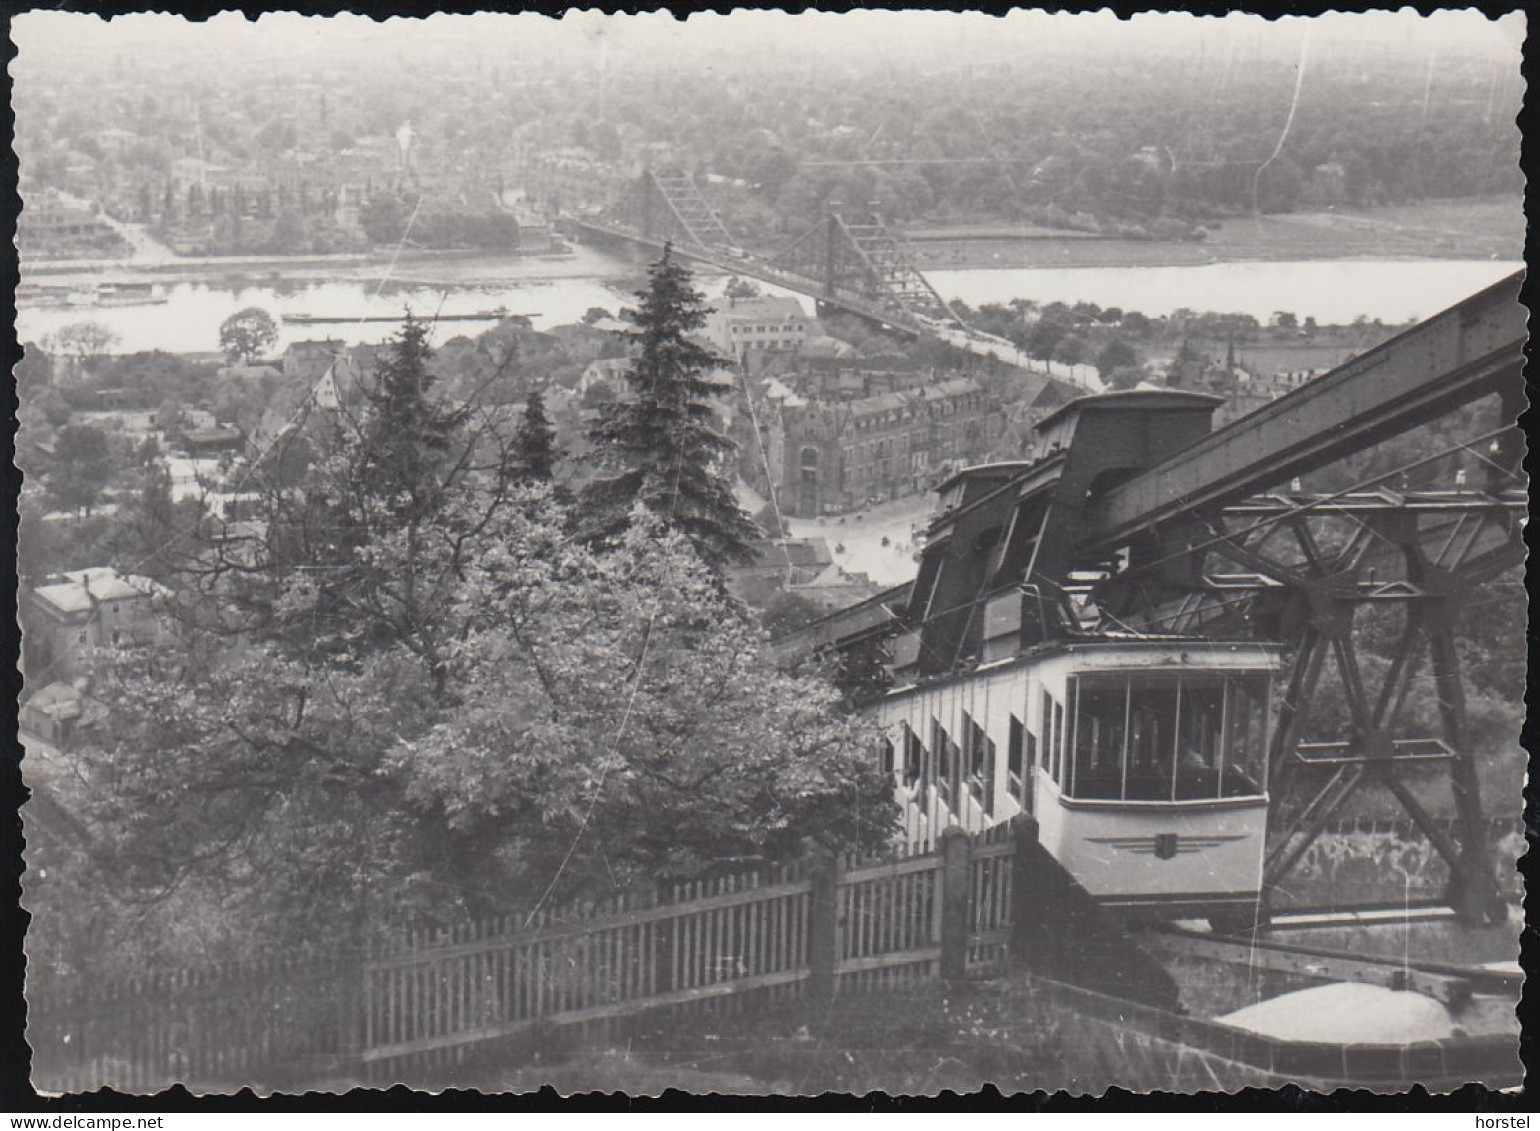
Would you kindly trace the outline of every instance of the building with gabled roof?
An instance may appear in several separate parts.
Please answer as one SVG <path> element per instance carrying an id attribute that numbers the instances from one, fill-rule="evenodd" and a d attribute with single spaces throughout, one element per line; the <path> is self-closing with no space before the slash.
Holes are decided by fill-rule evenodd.
<path id="1" fill-rule="evenodd" d="M 58 574 L 26 596 L 22 609 L 24 647 L 29 670 L 46 672 L 50 680 L 72 680 L 88 676 L 99 654 L 104 650 L 147 642 L 160 636 L 163 627 L 153 599 L 166 591 L 150 578 L 122 574 L 110 567 L 96 567 Z"/>
<path id="2" fill-rule="evenodd" d="M 846 399 L 812 395 L 768 395 L 792 390 L 789 383 L 778 381 L 762 384 L 754 421 L 761 435 L 740 443 L 740 472 L 755 484 L 765 478 L 764 462 L 786 515 L 805 517 L 838 514 L 928 490 L 954 469 L 989 457 L 1005 423 L 996 402 L 973 377 L 951 376 Z"/>
<path id="3" fill-rule="evenodd" d="M 712 348 L 721 355 L 741 364 L 749 353 L 769 350 L 798 351 L 808 337 L 813 323 L 796 298 L 771 296 L 728 300 L 726 305 L 707 314 L 704 334 Z"/>
<path id="4" fill-rule="evenodd" d="M 346 343 L 339 339 L 325 339 L 292 342 L 285 351 L 282 360 L 283 376 L 310 383 L 319 380 L 346 352 Z"/>

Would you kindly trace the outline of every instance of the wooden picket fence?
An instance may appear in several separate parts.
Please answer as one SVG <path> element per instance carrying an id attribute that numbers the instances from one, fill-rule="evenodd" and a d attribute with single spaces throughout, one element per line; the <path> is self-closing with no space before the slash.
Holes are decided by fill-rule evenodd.
<path id="1" fill-rule="evenodd" d="M 516 1038 L 543 1025 L 585 1025 L 667 1007 L 681 1008 L 737 996 L 868 991 L 915 979 L 986 974 L 1003 968 L 1010 927 L 1014 829 L 1001 826 L 974 836 L 949 831 L 934 853 L 873 859 L 814 859 L 766 872 L 736 874 L 564 912 L 472 922 L 447 930 L 413 932 L 357 955 L 296 958 L 235 969 L 168 972 L 111 988 L 69 990 L 42 984 L 28 992 L 35 1081 L 40 1090 L 70 1092 L 109 1086 L 132 1092 L 157 1090 L 178 1081 L 207 1086 L 265 1081 L 276 1075 L 361 1075 L 381 1081 L 416 1077 L 493 1041 Z"/>
<path id="2" fill-rule="evenodd" d="M 32 1049 L 34 1085 L 42 1092 L 81 1092 L 108 1086 L 130 1093 L 156 1091 L 178 1081 L 224 1081 L 256 1078 L 276 1065 L 311 1056 L 333 1055 L 345 1040 L 335 1000 L 352 964 L 336 956 L 294 955 L 208 968 L 158 971 L 104 986 L 84 981 L 63 985 L 29 975 L 27 1040 Z"/>

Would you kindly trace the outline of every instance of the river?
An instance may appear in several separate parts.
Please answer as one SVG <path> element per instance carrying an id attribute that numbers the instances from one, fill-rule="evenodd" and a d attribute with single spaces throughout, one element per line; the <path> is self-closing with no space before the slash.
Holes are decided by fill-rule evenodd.
<path id="1" fill-rule="evenodd" d="M 353 318 L 393 316 L 408 308 L 421 318 L 502 309 L 530 316 L 537 329 L 574 322 L 593 306 L 615 311 L 632 301 L 638 267 L 585 251 L 573 262 L 466 260 L 402 264 L 387 278 L 388 266 L 338 268 L 330 279 L 325 268 L 312 266 L 287 278 L 234 279 L 211 267 L 199 280 L 157 275 L 165 301 L 135 305 L 41 305 L 18 300 L 17 331 L 21 341 L 36 340 L 70 323 L 88 320 L 105 324 L 119 335 L 119 350 L 216 351 L 219 324 L 234 311 L 256 305 L 276 315 L 299 313 Z M 1361 316 L 1393 323 L 1430 315 L 1521 267 L 1516 261 L 1426 260 L 1323 260 L 1213 263 L 1199 266 L 934 270 L 927 275 L 942 296 L 976 305 L 1020 298 L 1038 301 L 1091 302 L 1160 316 L 1178 309 L 1248 313 L 1264 321 L 1281 309 L 1325 324 L 1350 322 Z M 295 340 L 334 336 L 350 342 L 379 340 L 393 331 L 385 322 L 283 323 L 279 349 Z M 492 321 L 448 321 L 437 327 L 438 340 L 488 329 Z M 726 280 L 709 276 L 700 282 L 710 299 L 718 299 Z"/>
<path id="2" fill-rule="evenodd" d="M 1161 317 L 1179 309 L 1249 314 L 1265 323 L 1277 311 L 1288 311 L 1323 324 L 1349 323 L 1360 317 L 1396 324 L 1430 316 L 1523 267 L 1518 261 L 1436 259 L 1238 261 L 1182 266 L 935 270 L 926 275 L 942 296 L 976 305 L 1019 298 L 1042 302 L 1088 302 Z"/>

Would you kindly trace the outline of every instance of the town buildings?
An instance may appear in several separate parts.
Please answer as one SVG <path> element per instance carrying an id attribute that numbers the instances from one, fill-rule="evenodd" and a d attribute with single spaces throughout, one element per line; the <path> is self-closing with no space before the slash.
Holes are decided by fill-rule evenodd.
<path id="1" fill-rule="evenodd" d="M 28 194 L 25 207 L 18 218 L 17 244 L 25 252 L 38 258 L 109 257 L 125 254 L 128 246 L 88 203 L 66 198 L 58 192 L 49 189 Z"/>
<path id="2" fill-rule="evenodd" d="M 63 680 L 55 680 L 31 695 L 19 708 L 18 721 L 19 729 L 23 734 L 58 748 L 66 748 L 73 745 L 78 735 L 104 719 L 106 708 L 79 687 Z M 27 756 L 30 761 L 38 751 L 34 743 L 28 742 Z"/>
<path id="3" fill-rule="evenodd" d="M 146 642 L 159 636 L 162 626 L 152 604 L 159 588 L 150 579 L 134 575 L 122 575 L 110 567 L 96 567 L 63 573 L 31 591 L 23 605 L 23 628 L 29 671 L 44 672 L 53 680 L 69 681 L 88 676 L 98 655 L 106 649 Z"/>
<path id="4" fill-rule="evenodd" d="M 779 592 L 793 593 L 813 607 L 827 611 L 846 607 L 875 594 L 879 588 L 863 574 L 850 574 L 842 569 L 824 538 L 808 538 L 768 538 L 751 543 L 752 556 L 748 561 L 734 565 L 729 572 L 729 588 L 734 595 L 750 604 L 764 606 Z"/>
<path id="5" fill-rule="evenodd" d="M 740 468 L 751 483 L 772 485 L 785 514 L 800 517 L 836 514 L 925 491 L 957 468 L 988 459 L 1002 433 L 1003 419 L 998 404 L 973 377 L 846 370 L 763 380 L 752 391 L 756 407 L 749 426 L 759 434 L 740 439 Z"/>
<path id="6" fill-rule="evenodd" d="M 309 384 L 320 379 L 346 351 L 346 343 L 337 339 L 299 341 L 292 343 L 285 351 L 282 361 L 283 375 Z"/>
<path id="7" fill-rule="evenodd" d="M 597 384 L 606 386 L 618 396 L 627 390 L 626 376 L 630 371 L 634 363 L 630 355 L 621 357 L 596 359 L 586 366 L 577 380 L 576 391 L 579 395 L 587 395 Z"/>
<path id="8" fill-rule="evenodd" d="M 788 297 L 754 297 L 741 299 L 724 298 L 717 309 L 708 314 L 704 333 L 712 348 L 722 356 L 743 365 L 749 354 L 766 350 L 794 351 L 800 349 L 809 336 L 810 320 L 797 299 Z"/>
<path id="9" fill-rule="evenodd" d="M 1273 340 L 1239 342 L 1190 339 L 1184 341 L 1167 377 L 1167 386 L 1225 397 L 1225 403 L 1217 410 L 1213 421 L 1218 428 L 1261 407 L 1338 366 L 1381 341 L 1386 333 L 1374 327 L 1352 327 L 1304 335 L 1299 341 Z"/>

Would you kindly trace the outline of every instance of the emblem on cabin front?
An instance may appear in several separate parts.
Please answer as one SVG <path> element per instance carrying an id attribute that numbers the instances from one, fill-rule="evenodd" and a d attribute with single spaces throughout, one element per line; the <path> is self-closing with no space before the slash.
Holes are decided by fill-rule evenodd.
<path id="1" fill-rule="evenodd" d="M 1180 836 L 1176 833 L 1170 832 L 1144 836 L 1087 838 L 1088 843 L 1110 846 L 1115 849 L 1142 855 L 1152 855 L 1157 859 L 1168 860 L 1180 855 L 1187 855 L 1243 839 L 1246 834 L 1239 834 L 1212 836 Z"/>

